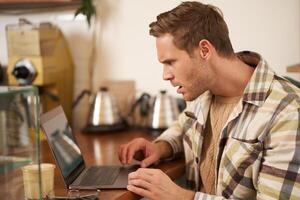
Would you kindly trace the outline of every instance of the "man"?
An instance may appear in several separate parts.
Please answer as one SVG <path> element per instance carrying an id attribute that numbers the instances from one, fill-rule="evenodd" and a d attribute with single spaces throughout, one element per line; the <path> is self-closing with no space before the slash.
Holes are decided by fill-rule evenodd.
<path id="1" fill-rule="evenodd" d="M 300 164 L 299 90 L 287 81 L 274 73 L 259 54 L 247 51 L 235 54 L 230 41 L 227 26 L 220 12 L 216 7 L 196 2 L 184 2 L 172 10 L 159 15 L 156 21 L 150 24 L 150 34 L 156 38 L 156 43 L 158 59 L 163 65 L 163 78 L 172 84 L 188 103 L 187 107 L 174 124 L 157 138 L 153 143 L 141 138 L 136 139 L 120 147 L 119 158 L 123 164 L 130 164 L 142 150 L 141 168 L 129 175 L 128 190 L 150 199 L 274 199 L 300 199 L 300 176 L 299 172 Z M 194 184 L 194 191 L 182 188 L 172 182 L 168 176 L 158 169 L 144 168 L 161 159 L 169 159 L 182 152 L 185 154 L 187 179 Z"/>

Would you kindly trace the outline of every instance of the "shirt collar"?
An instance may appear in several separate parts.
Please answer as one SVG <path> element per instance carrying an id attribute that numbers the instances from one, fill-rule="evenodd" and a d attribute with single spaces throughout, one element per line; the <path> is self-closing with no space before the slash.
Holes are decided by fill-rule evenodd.
<path id="1" fill-rule="evenodd" d="M 258 54 L 254 52 L 246 51 L 241 52 L 237 53 L 237 56 L 244 62 L 249 65 L 253 67 L 255 67 L 255 69 L 244 91 L 243 96 L 243 101 L 253 104 L 257 106 L 262 106 L 266 99 L 268 95 L 268 90 L 269 92 L 274 76 L 274 71 L 272 71 L 269 67 L 266 61 Z"/>
<path id="2" fill-rule="evenodd" d="M 184 113 L 185 113 L 186 116 L 194 120 L 196 120 L 202 125 L 204 125 L 207 119 L 208 112 L 209 112 L 212 95 L 210 91 L 207 91 L 205 92 L 194 100 L 192 101 L 187 102 L 187 107 Z"/>
<path id="3" fill-rule="evenodd" d="M 268 92 L 271 86 L 272 80 L 273 82 L 274 73 L 268 66 L 267 62 L 257 53 L 248 51 L 237 52 L 237 55 L 242 61 L 251 66 L 255 68 L 255 69 L 244 91 L 243 95 L 243 101 L 261 107 L 268 96 Z M 198 121 L 200 124 L 204 124 L 206 121 L 206 119 L 210 106 L 212 95 L 211 91 L 207 91 L 201 95 L 193 101 L 187 103 L 187 108 L 184 114 L 188 117 Z"/>

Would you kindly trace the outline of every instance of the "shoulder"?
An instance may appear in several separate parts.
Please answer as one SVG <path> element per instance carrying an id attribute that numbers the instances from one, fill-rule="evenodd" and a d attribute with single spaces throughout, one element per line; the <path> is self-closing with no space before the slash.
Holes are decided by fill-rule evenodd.
<path id="1" fill-rule="evenodd" d="M 299 110 L 300 104 L 300 89 L 293 84 L 289 81 L 281 76 L 275 75 L 274 80 L 271 86 L 267 100 L 268 103 L 274 104 L 274 108 L 276 109 L 284 111 L 284 110 L 288 112 L 295 111 Z"/>

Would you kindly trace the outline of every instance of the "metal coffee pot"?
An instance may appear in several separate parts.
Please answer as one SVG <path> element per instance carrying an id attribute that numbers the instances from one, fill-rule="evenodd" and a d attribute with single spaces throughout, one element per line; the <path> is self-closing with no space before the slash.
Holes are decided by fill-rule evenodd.
<path id="1" fill-rule="evenodd" d="M 115 131 L 124 129 L 126 127 L 126 123 L 124 119 L 120 115 L 116 101 L 113 95 L 109 91 L 107 87 L 100 87 L 96 94 L 91 94 L 91 92 L 86 90 L 81 93 L 73 104 L 73 108 L 85 94 L 91 95 L 92 95 L 92 99 L 90 104 L 89 113 L 86 125 L 82 132 L 92 132 L 111 131 Z"/>
<path id="2" fill-rule="evenodd" d="M 162 130 L 166 129 L 171 125 L 174 120 L 176 120 L 179 114 L 179 108 L 177 100 L 173 97 L 167 94 L 166 90 L 161 90 L 156 96 L 152 97 L 148 93 L 143 93 L 133 105 L 132 110 L 139 110 L 139 116 L 137 122 L 140 126 L 151 129 L 158 130 Z"/>
<path id="3" fill-rule="evenodd" d="M 165 129 L 167 128 L 172 124 L 174 120 L 176 120 L 179 114 L 179 111 L 176 99 L 169 95 L 167 93 L 165 90 L 161 90 L 154 98 L 152 104 L 151 106 L 150 104 L 150 110 L 148 118 L 148 127 L 152 129 Z"/>

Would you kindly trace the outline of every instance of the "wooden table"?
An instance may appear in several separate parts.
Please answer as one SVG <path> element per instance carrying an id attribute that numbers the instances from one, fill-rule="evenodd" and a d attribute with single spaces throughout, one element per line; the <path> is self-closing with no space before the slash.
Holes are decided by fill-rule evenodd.
<path id="1" fill-rule="evenodd" d="M 142 137 L 151 140 L 155 139 L 157 136 L 157 134 L 153 134 L 140 130 L 136 129 L 132 130 L 117 132 L 85 134 L 78 132 L 74 133 L 81 149 L 87 166 L 94 165 L 111 165 L 120 164 L 117 153 L 120 145 L 128 142 L 137 137 Z M 125 189 L 112 189 L 110 190 L 102 190 L 99 194 L 99 199 L 112 200 L 112 199 L 123 200 L 131 200 L 140 199 L 141 197 Z M 156 166 L 167 174 L 173 179 L 179 178 L 184 172 L 184 159 L 180 158 L 170 162 L 163 162 Z M 58 169 L 56 167 L 55 172 L 55 195 L 66 195 L 67 191 L 62 178 Z M 54 159 L 48 145 L 46 141 L 43 141 L 41 147 L 42 145 L 42 158 L 43 162 L 55 163 Z"/>

